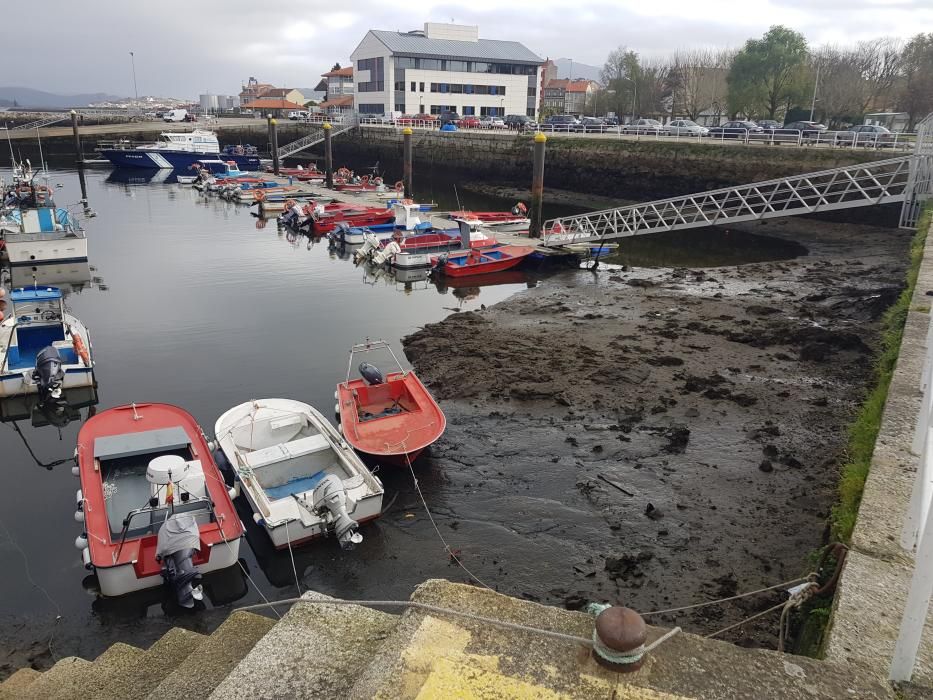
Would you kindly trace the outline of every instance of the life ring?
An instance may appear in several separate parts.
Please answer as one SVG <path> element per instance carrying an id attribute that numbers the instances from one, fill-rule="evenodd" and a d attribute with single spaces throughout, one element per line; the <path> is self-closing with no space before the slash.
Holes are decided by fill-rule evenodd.
<path id="1" fill-rule="evenodd" d="M 396 242 L 397 243 L 401 243 L 401 242 L 403 238 L 403 234 L 399 231 L 394 231 L 392 235 L 392 240 Z"/>
<path id="2" fill-rule="evenodd" d="M 253 196 L 255 201 L 262 202 L 264 201 L 266 196 L 263 187 L 258 187 L 253 190 Z"/>
<path id="3" fill-rule="evenodd" d="M 401 203 L 404 205 L 410 205 L 414 204 L 414 201 L 411 199 L 403 199 Z"/>
<path id="4" fill-rule="evenodd" d="M 383 183 L 383 178 L 381 177 L 375 177 L 372 182 L 376 185 L 382 185 Z"/>
<path id="5" fill-rule="evenodd" d="M 395 183 L 394 188 L 396 192 L 403 192 L 404 190 L 404 182 L 400 180 Z"/>
<path id="6" fill-rule="evenodd" d="M 86 367 L 90 367 L 90 357 L 87 349 L 81 337 L 74 330 L 70 330 L 70 334 L 75 352 L 79 356 Z"/>
<path id="7" fill-rule="evenodd" d="M 298 203 L 296 200 L 290 198 L 285 201 L 285 206 L 286 210 L 289 210 Z"/>

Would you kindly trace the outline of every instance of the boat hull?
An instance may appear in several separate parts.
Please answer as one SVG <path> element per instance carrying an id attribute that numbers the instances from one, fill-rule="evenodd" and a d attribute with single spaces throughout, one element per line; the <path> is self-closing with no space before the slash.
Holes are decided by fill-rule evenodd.
<path id="1" fill-rule="evenodd" d="M 22 266 L 40 263 L 67 263 L 88 261 L 88 249 L 87 238 L 82 234 L 55 233 L 8 233 L 4 236 L 6 253 L 11 266 Z"/>
<path id="2" fill-rule="evenodd" d="M 254 171 L 260 169 L 260 160 L 258 156 L 236 155 L 231 155 L 216 153 L 202 153 L 163 149 L 108 149 L 101 151 L 102 157 L 107 158 L 114 166 L 121 167 L 155 169 L 186 169 L 195 164 L 205 160 L 234 161 L 239 169 Z"/>
<path id="3" fill-rule="evenodd" d="M 500 246 L 494 249 L 483 251 L 473 251 L 455 256 L 451 256 L 445 264 L 436 268 L 444 276 L 453 278 L 468 277 L 500 272 L 511 269 L 517 266 L 529 255 L 533 252 L 533 248 L 520 246 Z"/>

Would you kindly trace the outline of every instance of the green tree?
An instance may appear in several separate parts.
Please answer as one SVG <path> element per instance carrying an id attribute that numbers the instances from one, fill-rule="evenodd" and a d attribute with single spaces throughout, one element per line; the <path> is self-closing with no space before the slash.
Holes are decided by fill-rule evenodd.
<path id="1" fill-rule="evenodd" d="M 621 116 L 630 114 L 633 109 L 637 110 L 636 98 L 641 74 L 638 54 L 621 45 L 610 53 L 600 73 L 600 79 L 606 90 L 606 111 L 612 111 Z"/>
<path id="2" fill-rule="evenodd" d="M 933 111 L 933 33 L 925 34 L 921 33 L 913 37 L 906 46 L 903 53 L 902 72 L 903 76 L 899 102 L 900 108 L 907 112 L 909 119 L 908 130 L 913 130 L 918 121 Z"/>
<path id="3" fill-rule="evenodd" d="M 806 85 L 806 68 L 808 56 L 808 48 L 805 38 L 799 33 L 782 26 L 772 26 L 761 39 L 750 39 L 734 57 L 728 76 L 728 101 L 730 110 L 733 114 L 743 112 L 748 115 L 766 114 L 768 118 L 772 119 L 796 100 L 803 99 Z"/>
<path id="4" fill-rule="evenodd" d="M 335 71 L 341 69 L 341 66 L 339 62 L 335 62 L 334 66 L 331 69 L 331 71 Z"/>

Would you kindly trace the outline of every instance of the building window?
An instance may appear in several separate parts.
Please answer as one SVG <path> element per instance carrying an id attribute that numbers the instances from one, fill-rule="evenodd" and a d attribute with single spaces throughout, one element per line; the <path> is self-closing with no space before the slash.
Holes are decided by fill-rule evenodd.
<path id="1" fill-rule="evenodd" d="M 430 92 L 435 93 L 439 92 L 439 84 L 437 83 L 431 83 L 430 86 Z"/>
<path id="2" fill-rule="evenodd" d="M 358 83 L 357 92 L 380 92 L 385 89 L 384 76 L 384 57 L 376 57 L 378 58 L 363 59 L 357 62 L 355 69 L 357 71 L 370 71 L 370 81 Z"/>
<path id="3" fill-rule="evenodd" d="M 499 87 L 497 86 L 488 86 L 488 94 L 493 95 L 497 95 Z"/>
<path id="4" fill-rule="evenodd" d="M 471 116 L 475 115 L 475 106 L 468 106 L 464 105 L 462 109 L 462 114 L 465 116 Z"/>
<path id="5" fill-rule="evenodd" d="M 357 111 L 363 114 L 383 114 L 385 111 L 385 105 L 380 103 L 373 103 L 369 104 L 358 104 Z"/>
<path id="6" fill-rule="evenodd" d="M 419 85 L 420 85 L 419 90 L 420 92 L 424 92 L 425 90 L 425 84 L 424 82 L 420 82 Z"/>
<path id="7" fill-rule="evenodd" d="M 534 118 L 535 116 L 535 109 L 533 108 L 529 108 L 527 109 L 526 110 L 526 116 Z"/>
<path id="8" fill-rule="evenodd" d="M 430 108 L 430 114 L 435 115 L 439 115 L 442 110 L 442 106 L 438 105 L 431 105 Z"/>
<path id="9" fill-rule="evenodd" d="M 480 112 L 481 116 L 504 116 L 504 107 L 481 107 Z"/>
<path id="10" fill-rule="evenodd" d="M 405 111 L 405 104 L 403 103 L 399 103 L 395 105 L 395 111 L 400 113 L 404 113 Z"/>
<path id="11" fill-rule="evenodd" d="M 421 59 L 420 64 L 421 62 L 420 68 L 426 70 L 441 70 L 441 61 L 437 59 Z"/>
<path id="12" fill-rule="evenodd" d="M 534 87 L 529 87 L 528 89 L 527 96 L 532 97 L 536 97 L 537 93 L 536 88 Z"/>
<path id="13" fill-rule="evenodd" d="M 416 92 L 416 82 L 414 81 L 413 80 L 410 84 L 410 88 L 411 92 Z"/>
<path id="14" fill-rule="evenodd" d="M 395 84 L 394 89 L 397 91 L 404 91 L 404 81 L 396 81 Z"/>
<path id="15" fill-rule="evenodd" d="M 464 86 L 461 84 L 450 84 L 450 92 L 453 94 L 462 94 Z"/>
<path id="16" fill-rule="evenodd" d="M 463 86 L 463 92 L 466 94 L 474 94 L 474 86 L 470 84 L 467 84 Z"/>
<path id="17" fill-rule="evenodd" d="M 446 93 L 450 92 L 450 88 L 449 84 L 443 83 L 442 82 L 439 86 L 439 91 L 442 93 Z"/>

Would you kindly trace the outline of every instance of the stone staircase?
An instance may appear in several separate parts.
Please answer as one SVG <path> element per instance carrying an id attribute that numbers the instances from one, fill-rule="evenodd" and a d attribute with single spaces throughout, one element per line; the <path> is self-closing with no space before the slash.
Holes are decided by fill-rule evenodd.
<path id="1" fill-rule="evenodd" d="M 144 699 L 323 698 L 416 698 L 420 700 L 459 698 L 597 698 L 675 700 L 679 698 L 783 700 L 834 700 L 838 698 L 887 699 L 897 697 L 885 683 L 856 668 L 759 650 L 750 650 L 681 633 L 651 653 L 639 672 L 619 675 L 596 664 L 584 646 L 520 631 L 493 627 L 458 617 L 428 614 L 415 608 L 396 614 L 365 607 L 299 604 L 277 621 L 247 612 L 235 612 L 208 637 L 182 629 L 173 629 L 145 651 L 119 642 L 91 662 L 69 656 L 44 673 L 22 668 L 0 685 L 0 700 Z M 557 609 L 468 586 L 433 579 L 418 587 L 412 600 L 586 638 L 592 634 L 594 618 L 585 614 Z M 304 598 L 324 602 L 329 598 L 309 591 Z M 664 630 L 649 627 L 649 640 L 661 635 Z"/>

